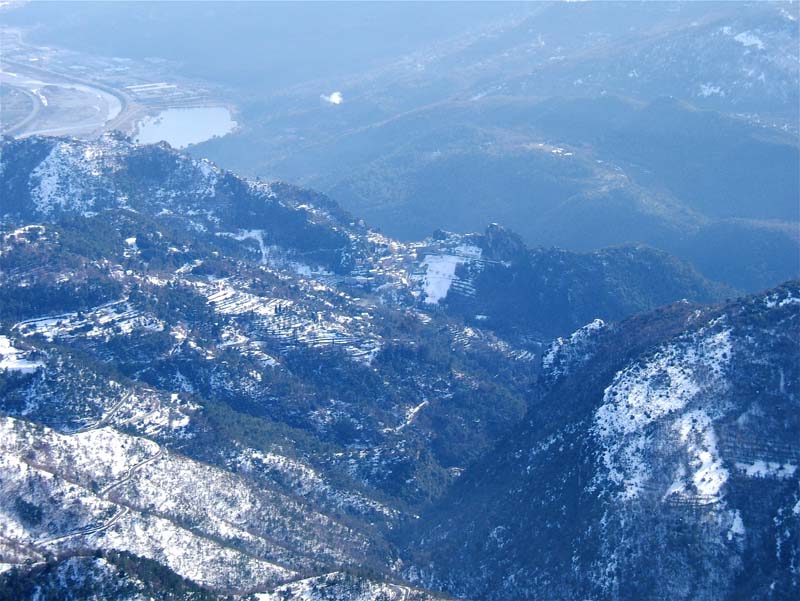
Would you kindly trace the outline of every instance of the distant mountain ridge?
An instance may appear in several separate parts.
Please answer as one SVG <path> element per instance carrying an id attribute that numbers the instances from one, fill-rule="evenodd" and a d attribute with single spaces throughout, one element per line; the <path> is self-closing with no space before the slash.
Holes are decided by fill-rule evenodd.
<path id="1" fill-rule="evenodd" d="M 415 241 L 437 227 L 463 233 L 482 229 L 491 220 L 516 230 L 530 246 L 556 246 L 580 252 L 626 243 L 644 243 L 689 261 L 706 277 L 752 293 L 800 275 L 799 153 L 800 13 L 795 3 L 660 2 L 655 4 L 554 2 L 532 5 L 529 12 L 494 23 L 346 79 L 318 80 L 261 98 L 243 111 L 248 126 L 235 135 L 204 143 L 192 151 L 243 173 L 290 180 L 330 194 L 349 210 L 396 238 Z M 346 101 L 335 107 L 319 102 L 319 88 L 328 85 L 342 91 Z"/>
<path id="2" fill-rule="evenodd" d="M 688 266 L 664 254 L 640 246 L 586 255 L 542 249 L 528 250 L 518 236 L 501 227 L 490 226 L 484 235 L 458 235 L 442 231 L 419 243 L 403 244 L 376 233 L 323 195 L 280 183 L 264 183 L 242 179 L 203 160 L 191 159 L 163 146 L 135 146 L 119 134 L 110 134 L 96 142 L 35 138 L 16 141 L 8 138 L 3 145 L 4 195 L 7 200 L 1 210 L 7 219 L 23 223 L 96 216 L 107 210 L 131 210 L 201 234 L 212 233 L 218 242 L 220 235 L 253 250 L 251 257 L 294 266 L 299 270 L 324 271 L 355 279 L 359 286 L 425 300 L 427 258 L 449 257 L 453 272 L 439 277 L 444 296 L 438 300 L 449 306 L 447 295 L 452 292 L 454 306 L 483 293 L 492 301 L 494 278 L 519 280 L 519 286 L 533 286 L 532 273 L 544 272 L 544 265 L 572 262 L 572 267 L 558 276 L 568 278 L 560 286 L 589 286 L 584 280 L 589 272 L 599 275 L 607 266 L 621 268 L 625 260 L 641 261 L 637 291 L 629 298 L 618 293 L 631 284 L 619 281 L 627 267 L 617 275 L 599 276 L 611 284 L 611 288 L 595 288 L 591 294 L 606 295 L 610 304 L 598 317 L 615 319 L 687 296 L 702 303 L 720 299 L 731 290 L 708 282 Z M 599 315 L 584 313 L 570 316 L 563 325 L 554 330 L 551 315 L 538 324 L 544 338 L 568 333 Z M 539 293 L 552 297 L 557 289 L 540 285 Z M 660 292 L 660 284 L 674 282 L 673 290 Z M 521 297 L 515 311 L 526 310 L 526 297 Z M 461 273 L 467 276 L 459 293 L 458 279 Z M 481 313 L 479 303 L 472 303 L 476 313 Z M 469 282 L 476 276 L 478 288 Z M 394 270 L 381 267 L 391 264 Z"/>

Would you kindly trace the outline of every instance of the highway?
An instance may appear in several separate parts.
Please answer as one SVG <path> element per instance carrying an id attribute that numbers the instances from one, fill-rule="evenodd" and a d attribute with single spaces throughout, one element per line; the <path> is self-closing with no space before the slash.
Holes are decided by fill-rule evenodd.
<path id="1" fill-rule="evenodd" d="M 17 132 L 22 131 L 36 118 L 43 105 L 37 96 L 24 88 L 14 87 L 26 96 L 30 102 L 31 106 L 29 113 L 23 118 L 17 121 L 8 128 L 3 128 L 1 123 L 0 127 L 3 131 L 1 132 L 10 135 L 15 135 Z M 2 72 L 0 72 L 0 85 L 3 85 Z"/>
<path id="2" fill-rule="evenodd" d="M 129 95 L 122 91 L 91 80 L 77 78 L 26 64 L 5 59 L 0 62 L 0 85 L 11 87 L 24 93 L 31 101 L 31 108 L 28 115 L 15 123 L 2 133 L 24 136 L 37 134 L 76 135 L 97 135 L 103 132 L 125 127 L 142 108 L 133 102 Z M 46 88 L 58 90 L 57 97 L 46 97 L 43 91 Z M 97 112 L 87 118 L 87 109 L 93 109 Z"/>

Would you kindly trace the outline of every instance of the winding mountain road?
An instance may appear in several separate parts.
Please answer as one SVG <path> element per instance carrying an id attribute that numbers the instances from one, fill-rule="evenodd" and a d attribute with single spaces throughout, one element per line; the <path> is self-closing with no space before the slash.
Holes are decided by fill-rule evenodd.
<path id="1" fill-rule="evenodd" d="M 163 447 L 159 447 L 158 451 L 152 456 L 130 467 L 127 471 L 125 476 L 109 485 L 103 489 L 98 493 L 101 497 L 106 497 L 110 491 L 130 481 L 135 474 L 144 467 L 157 461 L 165 454 Z"/>
<path id="2" fill-rule="evenodd" d="M 129 513 L 130 509 L 126 506 L 121 506 L 115 514 L 109 520 L 98 526 L 93 526 L 76 530 L 63 535 L 58 536 L 46 539 L 37 540 L 34 544 L 36 546 L 42 546 L 51 544 L 79 536 L 86 536 L 109 529 L 123 517 Z"/>

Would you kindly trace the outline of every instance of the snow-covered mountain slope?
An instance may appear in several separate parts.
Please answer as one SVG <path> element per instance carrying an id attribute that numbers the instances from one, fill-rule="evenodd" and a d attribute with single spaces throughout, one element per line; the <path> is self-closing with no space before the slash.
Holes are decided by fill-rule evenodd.
<path id="1" fill-rule="evenodd" d="M 229 601 L 234 598 L 249 601 L 442 601 L 450 598 L 405 585 L 347 572 L 333 572 L 284 584 L 268 592 L 234 596 L 214 593 L 176 575 L 157 563 L 123 552 L 110 551 L 91 555 L 77 555 L 60 561 L 53 559 L 26 571 L 16 568 L 0 575 L 0 599 L 55 598 L 71 601 L 150 601 L 154 599 L 181 601 Z"/>
<path id="2" fill-rule="evenodd" d="M 437 595 L 404 585 L 368 579 L 357 575 L 339 572 L 335 572 L 298 581 L 278 587 L 273 592 L 255 595 L 255 601 L 282 601 L 286 599 L 301 601 L 433 601 L 445 599 Z"/>
<path id="3" fill-rule="evenodd" d="M 110 551 L 86 555 L 76 555 L 59 560 L 54 558 L 27 568 L 17 567 L 0 574 L 0 598 L 11 600 L 26 599 L 48 599 L 55 598 L 71 601 L 148 601 L 155 599 L 197 601 L 219 601 L 224 597 L 211 593 L 190 581 L 183 579 L 154 561 L 144 559 L 124 552 Z"/>
<path id="4" fill-rule="evenodd" d="M 600 599 L 790 599 L 800 591 L 800 442 L 800 281 L 732 303 L 717 311 L 700 310 L 682 304 L 605 328 L 587 328 L 553 347 L 544 367 L 552 372 L 550 389 L 534 404 L 524 422 L 493 457 L 463 475 L 448 496 L 426 519 L 418 545 L 433 562 L 416 574 L 420 581 L 489 599 L 573 599 L 579 596 Z M 569 346 L 579 351 L 580 363 L 574 369 L 549 357 L 575 357 Z"/>
<path id="5" fill-rule="evenodd" d="M 129 436 L 108 426 L 65 435 L 15 418 L 2 418 L 3 494 L 14 502 L 4 510 L 4 541 L 31 560 L 41 559 L 47 553 L 64 556 L 88 548 L 115 549 L 158 561 L 179 575 L 214 589 L 243 591 L 261 588 L 296 577 L 297 569 L 308 570 L 325 563 L 338 564 L 347 563 L 349 539 L 356 554 L 367 550 L 368 541 L 357 533 L 285 495 L 254 484 L 241 476 L 178 456 L 152 440 Z"/>
<path id="6" fill-rule="evenodd" d="M 216 595 L 284 594 L 290 598 L 330 589 L 329 599 L 385 594 L 399 599 L 423 596 L 402 583 L 428 564 L 406 553 L 409 527 L 452 491 L 464 474 L 492 458 L 552 385 L 596 368 L 594 341 L 618 335 L 615 320 L 685 297 L 697 302 L 717 300 L 724 291 L 670 256 L 637 246 L 584 255 L 525 247 L 513 233 L 496 226 L 471 236 L 440 232 L 421 242 L 401 243 L 368 228 L 322 196 L 289 185 L 248 181 L 162 146 L 138 146 L 115 134 L 90 142 L 53 138 L 3 139 L 0 166 L 0 415 L 2 456 L 0 518 L 0 559 L 14 587 L 46 587 L 80 569 L 95 575 L 100 592 L 107 575 L 121 569 L 133 596 L 150 594 L 140 575 L 156 566 L 181 589 Z M 367 574 L 344 586 L 339 573 Z M 599 317 L 606 325 L 569 333 Z M 688 301 L 679 305 L 687 314 L 697 308 Z M 474 591 L 454 586 L 453 591 L 472 597 Z M 625 465 L 609 464 L 623 478 Z"/>

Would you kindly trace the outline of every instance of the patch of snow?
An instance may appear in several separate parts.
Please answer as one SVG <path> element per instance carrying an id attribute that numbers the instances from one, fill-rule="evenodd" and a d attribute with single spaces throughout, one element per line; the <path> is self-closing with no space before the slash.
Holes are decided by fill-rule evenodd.
<path id="1" fill-rule="evenodd" d="M 218 180 L 219 168 L 207 159 L 193 160 L 194 166 L 198 169 L 202 177 L 203 188 L 196 188 L 197 192 L 204 196 L 212 196 L 215 190 L 216 184 Z"/>
<path id="2" fill-rule="evenodd" d="M 48 155 L 30 174 L 30 195 L 38 212 L 49 216 L 57 209 L 65 210 L 69 209 L 85 212 L 93 208 L 95 200 L 89 190 L 91 186 L 87 179 L 80 176 L 91 174 L 86 173 L 88 164 L 84 163 L 83 153 L 78 153 L 77 149 L 67 142 L 60 142 L 55 144 Z"/>
<path id="3" fill-rule="evenodd" d="M 264 264 L 268 264 L 269 253 L 263 237 L 263 230 L 241 230 L 240 232 L 232 236 L 235 240 L 240 241 L 248 240 L 249 239 L 257 242 L 261 255 L 260 263 Z"/>
<path id="4" fill-rule="evenodd" d="M 56 337 L 67 337 L 84 336 L 88 338 L 99 338 L 111 335 L 129 335 L 135 331 L 163 331 L 164 323 L 153 314 L 138 311 L 124 299 L 104 304 L 84 313 L 82 317 L 73 312 L 62 315 L 28 320 L 16 324 L 14 328 L 26 337 L 39 334 L 51 341 Z"/>
<path id="5" fill-rule="evenodd" d="M 478 247 L 467 245 L 461 245 L 453 249 L 453 254 L 429 255 L 425 256 L 422 265 L 425 270 L 423 281 L 423 290 L 425 294 L 425 304 L 436 304 L 446 297 L 454 280 L 457 266 L 468 261 L 480 259 L 482 251 Z"/>
<path id="6" fill-rule="evenodd" d="M 408 586 L 369 580 L 366 578 L 349 576 L 342 572 L 334 572 L 312 577 L 281 585 L 271 592 L 254 594 L 256 601 L 283 601 L 287 599 L 294 601 L 323 601 L 333 599 L 340 599 L 350 601 L 375 601 L 379 600 L 394 601 L 404 601 L 412 598 L 413 592 Z"/>
<path id="7" fill-rule="evenodd" d="M 696 410 L 687 413 L 682 416 L 673 424 L 673 428 L 678 432 L 679 439 L 685 448 L 689 459 L 689 467 L 692 471 L 690 476 L 691 482 L 698 496 L 697 500 L 703 503 L 715 502 L 719 500 L 722 487 L 727 481 L 729 474 L 728 470 L 723 467 L 717 448 L 717 441 L 711 419 L 704 411 Z"/>
<path id="8" fill-rule="evenodd" d="M 395 432 L 401 431 L 412 423 L 417 415 L 423 408 L 430 403 L 426 400 L 421 403 L 409 409 L 406 413 L 404 422 L 392 430 Z"/>
<path id="9" fill-rule="evenodd" d="M 423 264 L 426 269 L 424 282 L 425 302 L 429 304 L 436 304 L 446 297 L 453 280 L 457 266 L 462 262 L 460 258 L 452 255 L 430 255 L 425 257 Z"/>
<path id="10" fill-rule="evenodd" d="M 734 516 L 731 526 L 728 532 L 728 540 L 731 540 L 735 537 L 743 537 L 746 533 L 746 531 L 740 512 L 736 509 Z"/>
<path id="11" fill-rule="evenodd" d="M 775 292 L 764 298 L 764 305 L 770 309 L 777 307 L 783 307 L 791 305 L 800 304 L 800 297 L 793 296 L 791 292 L 787 293 L 785 297 L 781 298 L 781 292 Z"/>
<path id="12" fill-rule="evenodd" d="M 721 87 L 714 85 L 710 83 L 701 84 L 700 89 L 699 96 L 706 97 L 715 96 L 713 95 L 724 97 L 725 93 Z"/>
<path id="13" fill-rule="evenodd" d="M 552 378 L 557 378 L 567 373 L 577 364 L 591 356 L 591 343 L 596 333 L 605 327 L 605 322 L 600 319 L 596 319 L 577 330 L 567 339 L 560 337 L 554 340 L 542 359 L 542 367 Z"/>
<path id="14" fill-rule="evenodd" d="M 759 37 L 748 31 L 745 31 L 734 36 L 734 40 L 746 47 L 755 47 L 760 50 L 764 50 L 764 45 L 762 41 Z"/>
<path id="15" fill-rule="evenodd" d="M 593 431 L 603 449 L 602 458 L 608 480 L 621 488 L 619 495 L 622 500 L 636 499 L 650 475 L 646 459 L 648 446 L 653 442 L 648 430 L 649 425 L 685 410 L 693 403 L 702 402 L 707 392 L 716 395 L 726 387 L 726 381 L 723 375 L 731 356 L 730 330 L 724 330 L 712 335 L 700 333 L 694 338 L 664 346 L 651 358 L 619 372 L 604 393 L 603 403 L 596 412 Z M 716 440 L 708 414 L 700 410 L 690 411 L 678 416 L 673 426 L 688 456 L 691 483 L 702 500 L 715 501 L 728 475 L 717 456 Z M 683 488 L 678 481 L 669 488 L 675 492 Z"/>
<path id="16" fill-rule="evenodd" d="M 373 512 L 382 514 L 388 517 L 393 517 L 397 516 L 397 511 L 379 502 L 354 492 L 336 489 L 318 472 L 307 464 L 291 458 L 273 453 L 265 453 L 252 449 L 245 449 L 235 460 L 238 468 L 246 472 L 251 472 L 260 468 L 279 473 L 284 481 L 289 484 L 295 492 L 303 496 L 315 496 L 324 498 L 339 508 L 347 508 L 362 513 Z"/>
<path id="17" fill-rule="evenodd" d="M 785 479 L 792 478 L 795 474 L 797 470 L 797 466 L 789 463 L 782 463 L 770 461 L 758 460 L 752 463 L 737 462 L 735 467 L 747 476 L 753 478 L 768 478 Z"/>
<path id="18" fill-rule="evenodd" d="M 23 373 L 33 373 L 39 368 L 43 366 L 43 363 L 38 361 L 31 361 L 24 358 L 26 353 L 14 347 L 7 336 L 0 335 L 0 370 L 17 371 Z"/>
<path id="19" fill-rule="evenodd" d="M 34 88 L 36 89 L 31 90 L 38 98 L 43 106 L 46 107 L 48 106 L 48 100 L 46 97 L 39 88 Z"/>

